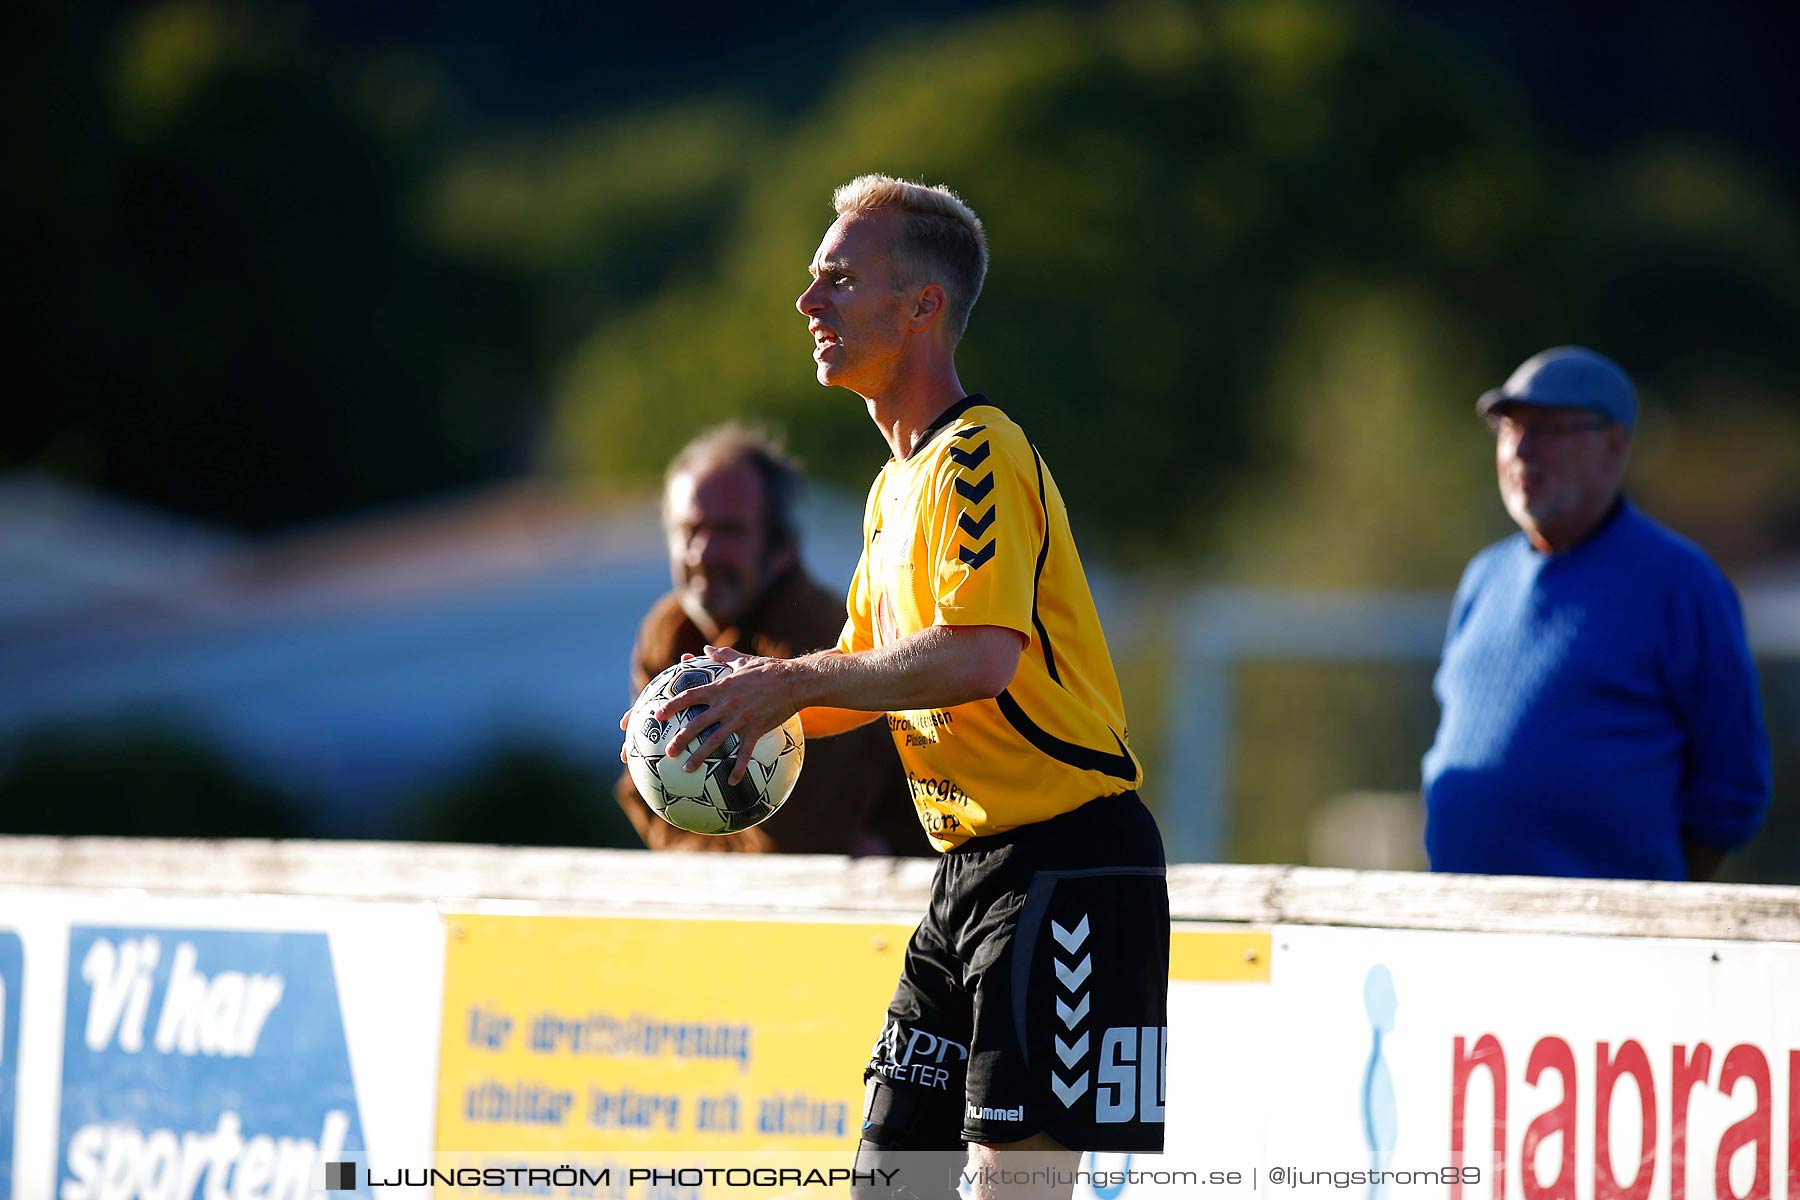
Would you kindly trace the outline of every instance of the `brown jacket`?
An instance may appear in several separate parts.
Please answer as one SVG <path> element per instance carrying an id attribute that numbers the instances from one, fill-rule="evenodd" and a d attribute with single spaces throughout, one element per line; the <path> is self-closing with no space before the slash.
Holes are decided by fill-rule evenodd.
<path id="1" fill-rule="evenodd" d="M 735 835 L 705 836 L 679 830 L 656 816 L 641 799 L 628 773 L 620 775 L 615 796 L 647 847 L 658 850 L 916 855 L 930 854 L 931 848 L 919 824 L 886 723 L 879 720 L 843 735 L 807 741 L 803 769 L 793 792 L 780 811 L 759 826 Z M 762 656 L 788 658 L 834 645 L 845 618 L 844 603 L 797 568 L 778 579 L 739 627 L 721 631 L 715 643 Z M 652 677 L 687 653 L 701 655 L 708 640 L 670 593 L 657 602 L 643 620 L 629 665 L 633 699 Z"/>

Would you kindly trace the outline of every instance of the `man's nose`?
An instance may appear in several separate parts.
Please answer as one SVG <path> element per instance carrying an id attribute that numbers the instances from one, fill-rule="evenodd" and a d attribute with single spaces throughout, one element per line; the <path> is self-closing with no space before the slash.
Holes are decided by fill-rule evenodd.
<path id="1" fill-rule="evenodd" d="M 815 279 L 800 295 L 796 301 L 796 308 L 802 315 L 810 317 L 823 310 L 824 306 L 820 292 L 820 283 Z"/>
<path id="2" fill-rule="evenodd" d="M 1524 459 L 1535 460 L 1541 458 L 1553 439 L 1543 432 L 1527 426 L 1521 432 L 1516 442 L 1514 452 L 1516 456 Z"/>

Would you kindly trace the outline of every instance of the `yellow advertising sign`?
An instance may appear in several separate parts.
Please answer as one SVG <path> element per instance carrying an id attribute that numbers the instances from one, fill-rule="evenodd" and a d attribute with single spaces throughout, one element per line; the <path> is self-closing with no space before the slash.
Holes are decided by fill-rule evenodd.
<path id="1" fill-rule="evenodd" d="M 1265 930 L 1186 930 L 1176 927 L 1171 938 L 1170 982 L 1243 983 L 1269 983 L 1271 971 L 1272 934 Z"/>
<path id="2" fill-rule="evenodd" d="M 860 1124 L 861 1069 L 882 1026 L 912 924 L 452 915 L 448 919 L 437 1129 L 439 1150 L 854 1149 Z"/>
<path id="3" fill-rule="evenodd" d="M 860 1125 L 861 1075 L 900 970 L 912 924 L 476 915 L 448 916 L 437 1126 L 439 1151 L 853 1151 Z M 1172 978 L 1267 983 L 1270 939 L 1266 931 L 1176 931 L 1172 945 Z"/>

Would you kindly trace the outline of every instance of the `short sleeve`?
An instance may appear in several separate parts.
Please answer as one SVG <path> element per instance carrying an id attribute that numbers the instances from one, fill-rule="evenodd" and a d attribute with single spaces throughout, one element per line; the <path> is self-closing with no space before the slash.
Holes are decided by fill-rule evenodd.
<path id="1" fill-rule="evenodd" d="M 1023 436 L 979 427 L 954 434 L 936 477 L 927 548 L 932 557 L 936 625 L 991 625 L 1009 628 L 1031 637 L 1037 562 L 1045 543 L 1047 523 L 1041 474 L 1036 455 Z"/>

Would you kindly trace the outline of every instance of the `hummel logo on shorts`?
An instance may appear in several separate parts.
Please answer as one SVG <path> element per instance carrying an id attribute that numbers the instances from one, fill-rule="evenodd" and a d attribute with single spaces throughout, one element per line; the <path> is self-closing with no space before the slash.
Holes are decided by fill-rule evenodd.
<path id="1" fill-rule="evenodd" d="M 1024 1121 L 1024 1106 L 1008 1108 L 994 1108 L 970 1104 L 968 1108 L 968 1116 L 973 1119 L 996 1121 Z"/>

